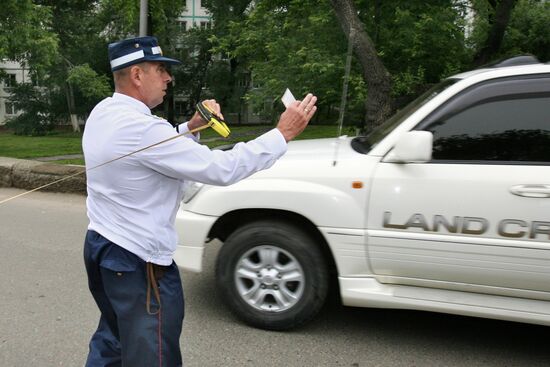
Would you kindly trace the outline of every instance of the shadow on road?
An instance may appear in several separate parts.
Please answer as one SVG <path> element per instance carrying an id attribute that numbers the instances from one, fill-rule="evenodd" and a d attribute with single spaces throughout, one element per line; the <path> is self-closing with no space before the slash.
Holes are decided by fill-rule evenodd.
<path id="1" fill-rule="evenodd" d="M 299 340 L 315 338 L 320 343 L 334 343 L 348 346 L 354 351 L 379 345 L 382 350 L 389 348 L 396 349 L 405 356 L 424 356 L 429 361 L 428 365 L 445 365 L 437 363 L 441 355 L 454 355 L 454 360 L 459 361 L 458 365 L 483 365 L 500 366 L 504 360 L 506 366 L 550 366 L 550 349 L 547 344 L 550 339 L 550 327 L 478 318 L 419 311 L 346 307 L 341 305 L 333 294 L 315 319 L 298 329 L 285 332 L 263 332 L 259 335 L 294 339 Z M 192 294 L 187 293 L 189 308 L 185 311 L 191 318 L 193 312 L 199 312 L 209 319 L 218 321 L 244 332 L 256 333 L 256 329 L 248 327 L 231 314 L 216 290 L 214 276 L 213 261 L 209 259 L 210 263 L 202 274 L 186 273 L 182 274 L 190 286 Z M 214 260 L 215 252 L 207 256 Z"/>

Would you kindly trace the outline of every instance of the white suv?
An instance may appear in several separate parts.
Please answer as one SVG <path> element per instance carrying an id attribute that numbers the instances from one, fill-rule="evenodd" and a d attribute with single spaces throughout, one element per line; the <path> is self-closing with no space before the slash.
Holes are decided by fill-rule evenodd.
<path id="1" fill-rule="evenodd" d="M 175 255 L 176 262 L 184 269 L 201 271 L 204 244 L 216 237 L 224 243 L 217 258 L 216 275 L 219 288 L 231 309 L 247 323 L 262 328 L 280 330 L 295 327 L 311 319 L 323 305 L 329 286 L 334 285 L 344 304 L 354 306 L 415 309 L 550 325 L 550 65 L 536 62 L 526 56 L 507 60 L 498 65 L 453 76 L 433 88 L 366 137 L 307 140 L 290 143 L 287 154 L 271 168 L 229 187 L 194 184 L 188 188 L 176 221 L 181 243 Z"/>

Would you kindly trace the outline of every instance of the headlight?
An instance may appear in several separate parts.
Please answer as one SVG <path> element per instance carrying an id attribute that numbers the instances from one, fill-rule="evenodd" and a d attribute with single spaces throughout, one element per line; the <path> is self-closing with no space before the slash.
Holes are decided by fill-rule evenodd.
<path id="1" fill-rule="evenodd" d="M 188 182 L 184 191 L 184 194 L 182 199 L 183 203 L 187 203 L 192 200 L 192 199 L 200 190 L 204 185 L 203 183 L 194 182 L 190 181 L 192 182 Z"/>

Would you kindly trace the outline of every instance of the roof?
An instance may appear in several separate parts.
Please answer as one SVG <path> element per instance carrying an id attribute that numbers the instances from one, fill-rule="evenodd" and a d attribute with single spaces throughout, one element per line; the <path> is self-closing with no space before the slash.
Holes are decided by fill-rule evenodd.
<path id="1" fill-rule="evenodd" d="M 468 71 L 451 76 L 449 79 L 466 79 L 476 75 L 487 73 L 492 74 L 491 77 L 505 76 L 512 75 L 531 74 L 541 72 L 550 72 L 550 63 L 543 64 L 534 57 L 529 55 L 523 55 L 503 60 L 490 64 L 482 66 L 481 68 Z"/>

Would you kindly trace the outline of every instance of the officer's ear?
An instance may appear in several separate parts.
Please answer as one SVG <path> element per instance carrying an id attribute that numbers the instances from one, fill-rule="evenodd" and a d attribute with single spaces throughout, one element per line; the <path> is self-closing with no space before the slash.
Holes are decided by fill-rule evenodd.
<path id="1" fill-rule="evenodd" d="M 129 75 L 130 83 L 135 86 L 137 87 L 142 85 L 143 81 L 143 77 L 145 73 L 146 70 L 140 65 L 132 65 L 131 67 L 130 65 Z"/>

